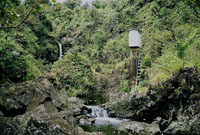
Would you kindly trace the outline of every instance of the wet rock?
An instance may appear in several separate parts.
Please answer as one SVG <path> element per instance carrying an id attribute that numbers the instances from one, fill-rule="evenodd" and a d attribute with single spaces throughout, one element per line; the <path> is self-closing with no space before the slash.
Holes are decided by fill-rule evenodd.
<path id="1" fill-rule="evenodd" d="M 199 114 L 197 115 L 196 115 L 191 118 L 182 116 L 179 120 L 175 121 L 174 121 L 167 127 L 168 128 L 164 130 L 164 133 L 167 135 L 199 135 L 200 131 L 200 114 Z"/>
<path id="2" fill-rule="evenodd" d="M 85 132 L 82 128 L 78 127 L 77 126 L 76 130 L 79 131 L 79 135 L 106 135 L 102 132 Z"/>
<path id="3" fill-rule="evenodd" d="M 79 121 L 80 124 L 83 125 L 91 125 L 91 123 L 85 119 L 81 118 Z"/>
<path id="4" fill-rule="evenodd" d="M 122 110 L 128 108 L 126 111 L 128 113 L 123 116 L 128 116 L 130 119 L 143 122 L 159 124 L 161 130 L 165 132 L 165 134 L 182 134 L 186 135 L 191 134 L 198 135 L 200 134 L 198 121 L 199 117 L 200 109 L 200 73 L 196 69 L 192 68 L 185 68 L 181 70 L 167 81 L 163 83 L 153 87 L 149 85 L 149 89 L 145 92 L 141 93 L 135 93 L 131 96 L 130 100 L 123 100 L 128 103 L 123 104 L 122 103 L 113 104 L 110 108 L 114 110 L 117 116 L 122 116 L 121 111 L 115 111 L 118 110 Z"/>
<path id="5" fill-rule="evenodd" d="M 43 102 L 46 98 L 50 96 L 50 93 L 54 90 L 48 79 L 44 78 L 40 78 L 35 82 L 31 83 L 27 82 L 20 84 L 16 85 L 18 86 L 13 86 L 7 89 L 1 89 L 1 93 L 0 98 L 1 96 L 0 105 L 0 111 L 2 112 L 5 117 L 15 117 L 15 116 L 24 114 L 25 112 L 41 102 Z"/>
<path id="6" fill-rule="evenodd" d="M 118 125 L 115 129 L 115 135 L 162 135 L 161 130 L 160 132 L 159 125 L 157 124 L 149 124 L 142 122 L 138 122 L 132 121 L 130 122 L 125 122 Z"/>
<path id="7" fill-rule="evenodd" d="M 74 116 L 77 117 L 83 115 L 84 115 L 91 112 L 91 109 L 87 108 L 83 103 L 84 103 L 84 101 L 78 98 L 74 97 L 69 97 L 68 100 L 67 99 L 70 108 L 68 109 L 72 110 Z"/>
<path id="8" fill-rule="evenodd" d="M 5 87 L 1 89 L 0 102 L 0 110 L 2 117 L 0 117 L 0 131 L 1 135 L 59 135 L 82 135 L 78 132 L 83 132 L 76 126 L 76 122 L 73 116 L 73 107 L 69 106 L 73 104 L 68 103 L 68 97 L 65 91 L 60 91 L 56 90 L 47 77 L 41 77 L 33 82 L 27 82 L 16 85 L 18 86 L 14 86 L 7 88 Z M 75 105 L 76 101 L 73 100 Z"/>
<path id="9" fill-rule="evenodd" d="M 140 95 L 136 94 L 132 96 L 130 103 L 132 107 L 132 109 L 133 117 L 137 120 L 143 121 L 144 117 L 147 121 L 151 122 L 157 117 L 161 117 L 165 119 L 171 119 L 171 122 L 178 114 L 178 112 L 186 110 L 192 105 L 198 102 L 200 99 L 198 98 L 200 94 L 200 89 L 199 91 L 200 83 L 200 75 L 195 69 L 189 68 L 188 68 L 181 70 L 180 73 L 173 77 L 169 80 L 166 82 L 155 87 L 150 87 L 148 91 L 142 95 Z"/>
<path id="10" fill-rule="evenodd" d="M 105 107 L 108 111 L 108 116 L 111 117 L 127 118 L 129 118 L 133 116 L 132 109 L 130 105 L 129 97 L 127 95 L 126 99 L 125 99 L 122 101 L 118 100 L 117 102 L 115 101 L 114 103 L 108 102 L 110 103 L 105 104 Z"/>
<path id="11" fill-rule="evenodd" d="M 125 118 L 129 118 L 133 115 L 131 106 L 130 105 L 130 95 L 127 93 L 115 91 L 112 91 L 109 96 L 110 96 L 110 101 L 108 103 L 104 104 L 104 106 L 108 111 L 109 118 L 110 117 L 114 117 Z"/>
<path id="12" fill-rule="evenodd" d="M 82 125 L 91 125 L 95 123 L 95 119 L 93 118 L 84 118 L 86 119 L 82 118 L 79 120 L 79 123 Z"/>
<path id="13" fill-rule="evenodd" d="M 0 131 L 1 135 L 23 135 L 24 133 L 24 129 L 17 124 L 17 121 L 11 118 L 8 118 L 0 117 Z"/>
<path id="14" fill-rule="evenodd" d="M 188 115 L 188 119 L 191 120 L 196 114 L 200 113 L 199 100 L 200 102 L 200 73 L 194 69 L 192 68 L 187 68 L 180 70 L 180 72 L 169 80 L 164 83 L 154 87 L 150 87 L 147 92 L 142 95 L 138 95 L 138 94 L 133 95 L 130 102 L 132 109 L 132 117 L 134 120 L 141 121 L 145 121 L 150 123 L 154 121 L 157 117 L 161 117 L 162 119 L 159 124 L 162 130 L 166 129 L 171 123 L 176 121 L 179 120 L 179 117 L 185 117 L 186 113 Z"/>
<path id="15" fill-rule="evenodd" d="M 43 120 L 38 120 L 35 118 L 31 117 L 31 118 L 28 122 L 25 132 L 26 135 L 42 135 L 40 134 L 49 135 L 64 135 L 68 133 L 59 126 L 61 125 L 55 125 L 49 126 L 51 125 L 47 123 L 42 121 Z"/>
<path id="16" fill-rule="evenodd" d="M 110 111 L 108 111 L 109 118 L 110 117 L 116 117 L 116 112 L 112 110 Z"/>
<path id="17" fill-rule="evenodd" d="M 152 123 L 153 124 L 159 124 L 159 126 L 161 130 L 162 131 L 167 128 L 168 124 L 168 121 L 164 119 L 161 117 L 157 117 L 157 119 L 156 117 Z"/>
<path id="18" fill-rule="evenodd" d="M 95 123 L 95 118 L 90 118 L 87 120 L 91 122 L 91 124 L 93 124 Z"/>

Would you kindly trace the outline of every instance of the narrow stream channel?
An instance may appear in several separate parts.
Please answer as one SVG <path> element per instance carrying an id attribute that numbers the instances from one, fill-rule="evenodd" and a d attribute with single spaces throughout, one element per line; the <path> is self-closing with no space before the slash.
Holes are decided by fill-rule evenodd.
<path id="1" fill-rule="evenodd" d="M 108 113 L 106 109 L 102 108 L 98 105 L 96 104 L 98 103 L 102 104 L 106 102 L 106 101 L 107 100 L 100 96 L 92 96 L 92 98 L 85 98 L 87 106 L 86 107 L 91 110 L 91 113 L 89 113 L 85 116 L 89 119 L 88 120 L 82 119 L 79 121 L 80 125 L 85 131 L 90 132 L 102 132 L 106 135 L 113 135 L 114 128 L 120 123 L 122 122 L 129 121 L 126 119 L 112 118 L 108 116 Z M 88 104 L 89 102 L 90 104 L 90 105 Z"/>

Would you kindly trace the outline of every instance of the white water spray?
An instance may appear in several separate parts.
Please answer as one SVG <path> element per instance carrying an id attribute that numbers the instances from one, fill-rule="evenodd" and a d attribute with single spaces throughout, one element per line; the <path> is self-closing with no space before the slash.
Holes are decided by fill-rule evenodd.
<path id="1" fill-rule="evenodd" d="M 115 126 L 122 122 L 125 122 L 129 120 L 127 119 L 121 119 L 121 120 L 117 118 L 112 118 L 108 116 L 107 110 L 103 109 L 105 108 L 101 108 L 98 106 L 87 106 L 87 108 L 91 109 L 91 113 L 86 115 L 89 117 L 94 118 L 95 118 L 95 123 L 93 124 L 98 125 L 110 125 Z"/>

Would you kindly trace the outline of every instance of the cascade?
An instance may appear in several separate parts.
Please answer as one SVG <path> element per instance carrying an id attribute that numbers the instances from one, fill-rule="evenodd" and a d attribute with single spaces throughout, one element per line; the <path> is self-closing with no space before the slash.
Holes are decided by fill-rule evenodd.
<path id="1" fill-rule="evenodd" d="M 122 122 L 128 121 L 129 120 L 125 119 L 112 118 L 108 116 L 107 110 L 98 106 L 87 106 L 87 108 L 91 109 L 91 113 L 86 115 L 91 118 L 95 118 L 95 122 L 94 125 L 110 125 L 115 126 Z"/>

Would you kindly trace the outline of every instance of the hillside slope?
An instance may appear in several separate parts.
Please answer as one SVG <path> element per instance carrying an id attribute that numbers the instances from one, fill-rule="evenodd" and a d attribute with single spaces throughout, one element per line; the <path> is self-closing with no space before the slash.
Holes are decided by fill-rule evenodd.
<path id="1" fill-rule="evenodd" d="M 116 87 L 114 88 L 120 91 L 129 91 L 128 82 L 129 59 L 128 36 L 128 31 L 132 29 L 138 29 L 142 35 L 142 39 L 143 47 L 140 52 L 143 61 L 142 64 L 143 78 L 140 86 L 141 90 L 145 90 L 149 85 L 155 86 L 169 79 L 181 69 L 185 67 L 194 67 L 199 71 L 200 67 L 199 40 L 199 16 L 195 13 L 199 11 L 199 5 L 188 1 L 178 1 L 180 0 L 168 1 L 155 0 L 153 1 L 137 0 L 133 1 L 129 0 L 125 1 L 121 0 L 113 1 L 100 1 L 94 2 L 92 8 L 85 5 L 79 8 L 79 2 L 71 0 L 66 3 L 53 6 L 47 16 L 51 20 L 55 31 L 53 33 L 58 36 L 63 46 L 64 52 L 66 53 L 64 59 L 55 63 L 53 67 L 53 72 L 59 76 L 67 76 L 69 69 L 76 68 L 81 69 L 71 75 L 78 76 L 79 73 L 85 76 L 80 75 L 77 79 L 73 81 L 81 86 L 84 84 L 85 89 L 75 93 L 71 95 L 83 94 L 91 88 L 90 83 L 94 86 L 94 82 L 87 78 L 104 78 L 104 82 L 111 88 Z M 80 68 L 78 62 L 74 65 L 69 65 L 68 69 L 64 69 L 65 72 L 61 71 L 65 63 L 70 63 L 70 58 L 74 60 L 79 58 L 80 67 L 83 64 L 85 68 L 90 67 L 90 73 L 86 75 L 84 68 Z M 57 79 L 63 81 L 66 85 L 67 79 L 66 77 Z M 79 79 L 83 79 L 85 83 L 78 82 Z M 110 78 L 110 81 L 106 80 L 106 78 Z M 100 86 L 105 89 L 106 86 Z M 62 74 L 58 75 L 60 71 Z"/>

